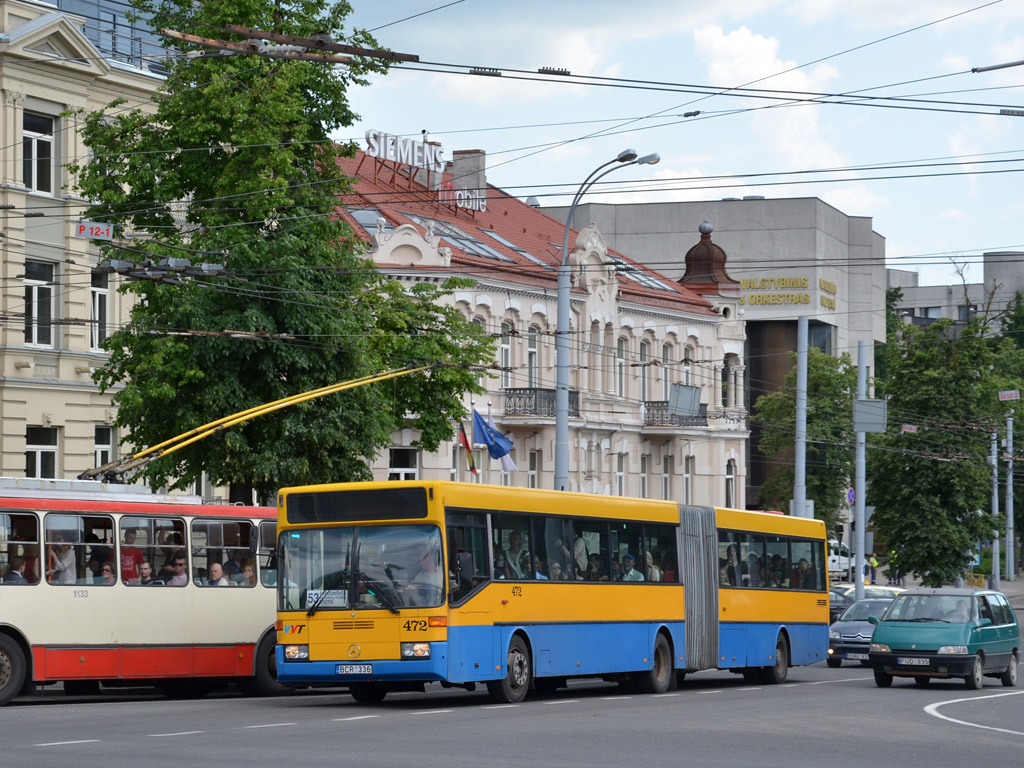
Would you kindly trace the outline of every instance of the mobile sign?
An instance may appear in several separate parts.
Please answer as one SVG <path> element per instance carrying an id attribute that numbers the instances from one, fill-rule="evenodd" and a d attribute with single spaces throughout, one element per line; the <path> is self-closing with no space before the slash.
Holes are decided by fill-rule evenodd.
<path id="1" fill-rule="evenodd" d="M 999 391 L 999 401 L 1007 401 L 1020 400 L 1020 394 L 1019 390 L 1011 390 L 1007 391 Z"/>
<path id="2" fill-rule="evenodd" d="M 102 223 L 86 221 L 80 221 L 76 223 L 75 236 L 80 238 L 110 240 L 113 238 L 113 228 L 111 223 Z"/>

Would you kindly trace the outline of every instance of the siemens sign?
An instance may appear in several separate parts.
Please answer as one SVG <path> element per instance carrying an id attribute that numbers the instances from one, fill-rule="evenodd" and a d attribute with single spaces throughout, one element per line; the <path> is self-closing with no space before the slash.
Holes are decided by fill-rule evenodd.
<path id="1" fill-rule="evenodd" d="M 367 156 L 393 161 L 397 163 L 426 169 L 438 173 L 443 171 L 445 164 L 443 148 L 438 144 L 397 136 L 371 129 L 366 132 Z"/>

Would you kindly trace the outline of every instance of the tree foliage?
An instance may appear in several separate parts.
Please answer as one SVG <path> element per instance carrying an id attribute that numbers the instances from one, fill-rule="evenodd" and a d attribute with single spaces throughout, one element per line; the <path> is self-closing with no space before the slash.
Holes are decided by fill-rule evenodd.
<path id="1" fill-rule="evenodd" d="M 807 409 L 806 480 L 807 498 L 815 501 L 815 516 L 826 521 L 830 529 L 835 525 L 845 501 L 845 491 L 852 475 L 854 454 L 852 423 L 852 403 L 856 390 L 856 370 L 847 354 L 834 358 L 813 347 L 808 350 L 807 381 Z M 761 452 L 779 462 L 781 468 L 761 487 L 761 501 L 767 508 L 786 509 L 793 496 L 794 476 L 793 461 L 795 442 L 796 367 L 794 366 L 778 391 L 759 397 L 754 406 L 755 420 L 762 425 Z"/>
<path id="2" fill-rule="evenodd" d="M 986 337 L 989 327 L 983 318 L 976 318 L 959 332 L 950 320 L 939 320 L 924 327 L 900 322 L 888 339 L 886 354 L 889 375 L 888 432 L 871 436 L 868 455 L 868 496 L 876 507 L 872 522 L 876 532 L 899 555 L 901 570 L 919 576 L 927 586 L 953 582 L 967 570 L 969 554 L 980 540 L 988 540 L 997 524 L 990 512 L 991 468 L 988 462 L 991 435 L 999 415 L 998 390 L 1004 388 L 1013 368 L 1019 369 L 1016 351 L 1007 342 L 994 347 Z M 917 426 L 917 432 L 902 431 L 904 423 Z"/>
<path id="3" fill-rule="evenodd" d="M 105 257 L 144 264 L 170 258 L 222 264 L 228 277 L 129 282 L 120 289 L 136 300 L 129 323 L 108 337 L 109 362 L 96 377 L 118 406 L 117 425 L 127 430 L 134 446 L 151 445 L 233 412 L 319 387 L 392 368 L 443 361 L 451 366 L 314 400 L 217 434 L 149 465 L 143 474 L 156 485 L 184 487 L 205 473 L 214 484 L 251 485 L 266 496 L 282 485 L 368 478 L 367 462 L 391 442 L 391 432 L 409 425 L 419 431 L 419 445 L 430 451 L 453 435 L 452 420 L 463 416 L 462 393 L 480 390 L 470 365 L 493 360 L 493 341 L 444 300 L 460 282 L 420 283 L 410 290 L 384 278 L 364 256 L 361 243 L 334 214 L 338 195 L 350 189 L 336 161 L 354 149 L 331 142 L 330 132 L 355 121 L 345 88 L 384 66 L 378 60 L 355 58 L 349 67 L 251 56 L 184 58 L 189 45 L 169 42 L 169 71 L 151 113 L 116 102 L 99 112 L 79 115 L 91 158 L 73 170 L 78 192 L 93 202 L 88 217 L 113 222 L 118 236 L 130 231 L 150 236 L 133 246 L 104 245 Z M 319 33 L 360 46 L 376 47 L 368 33 L 344 28 L 348 3 L 307 0 L 285 4 L 236 0 L 140 2 L 135 5 L 153 15 L 153 25 L 201 36 L 239 40 L 219 31 L 230 23 L 307 38 Z"/>

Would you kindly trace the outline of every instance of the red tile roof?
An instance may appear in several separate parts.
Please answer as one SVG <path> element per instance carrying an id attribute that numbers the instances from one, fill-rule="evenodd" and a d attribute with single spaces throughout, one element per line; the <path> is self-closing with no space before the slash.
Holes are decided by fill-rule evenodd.
<path id="1" fill-rule="evenodd" d="M 452 271 L 472 274 L 482 268 L 503 280 L 548 288 L 555 292 L 565 224 L 493 186 L 488 186 L 486 211 L 474 211 L 440 203 L 438 193 L 411 179 L 410 167 L 372 158 L 359 151 L 355 156 L 340 160 L 342 172 L 355 179 L 352 193 L 342 197 L 341 213 L 359 238 L 369 243 L 370 237 L 348 212 L 346 208 L 373 208 L 394 227 L 412 223 L 423 234 L 426 229 L 412 219 L 410 215 L 451 225 L 506 258 L 486 257 L 469 252 L 454 239 L 438 233 L 452 253 Z M 713 316 L 710 303 L 697 292 L 672 280 L 610 248 L 608 254 L 621 261 L 629 271 L 617 270 L 620 296 L 629 301 L 650 306 Z M 516 247 L 511 247 L 483 233 L 490 232 Z M 570 235 L 570 249 L 578 233 L 574 229 Z M 451 174 L 445 172 L 443 181 L 451 181 Z M 534 258 L 524 256 L 520 249 Z"/>

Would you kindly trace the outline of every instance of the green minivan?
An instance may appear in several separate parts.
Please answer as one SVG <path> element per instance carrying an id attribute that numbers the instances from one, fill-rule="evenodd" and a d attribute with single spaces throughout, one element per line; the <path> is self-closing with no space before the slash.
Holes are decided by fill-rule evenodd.
<path id="1" fill-rule="evenodd" d="M 926 685 L 934 678 L 964 678 L 969 689 L 980 690 L 986 676 L 999 678 L 1004 686 L 1016 686 L 1020 646 L 1020 633 L 1017 618 L 1005 595 L 994 590 L 941 588 L 910 590 L 897 595 L 881 617 L 870 617 L 869 621 L 875 625 L 870 644 L 869 657 L 877 687 L 890 687 L 894 677 L 911 677 L 919 685 Z"/>

